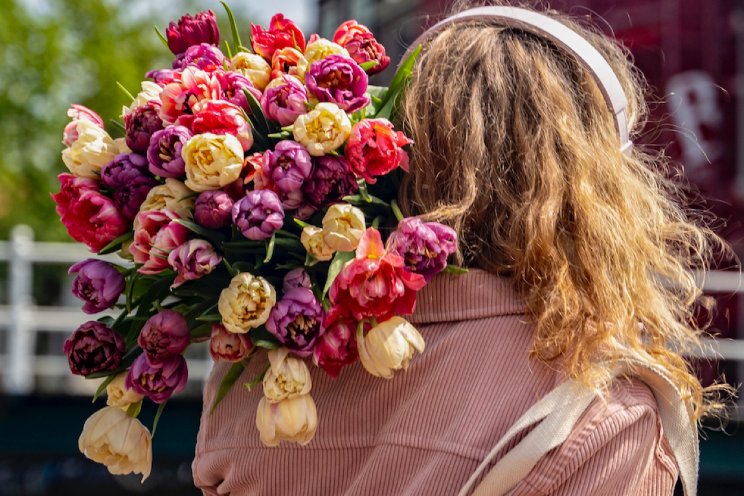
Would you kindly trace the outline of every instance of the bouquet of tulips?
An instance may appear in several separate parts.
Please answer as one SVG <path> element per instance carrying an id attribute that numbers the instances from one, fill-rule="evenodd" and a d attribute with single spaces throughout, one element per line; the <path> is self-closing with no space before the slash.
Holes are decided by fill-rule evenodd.
<path id="1" fill-rule="evenodd" d="M 424 351 L 423 337 L 401 316 L 413 313 L 418 291 L 439 272 L 449 268 L 446 261 L 458 244 L 452 228 L 403 216 L 395 201 L 401 170 L 407 171 L 410 140 L 389 121 L 416 54 L 402 64 L 388 88 L 369 86 L 367 76 L 384 70 L 391 62 L 369 29 L 353 20 L 341 24 L 331 41 L 314 34 L 307 39 L 298 26 L 281 14 L 274 15 L 268 29 L 252 24 L 249 48 L 242 44 L 234 17 L 226 5 L 233 40 L 222 45 L 213 11 L 183 17 L 159 35 L 175 56 L 172 68 L 150 71 L 140 91 L 123 110 L 123 122 L 113 121 L 120 138 L 113 138 L 96 112 L 73 104 L 64 136 L 63 160 L 70 172 L 59 175 L 61 190 L 52 196 L 69 235 L 99 254 L 120 253 L 119 264 L 93 258 L 73 265 L 73 291 L 89 315 L 108 310 L 108 315 L 84 323 L 64 342 L 71 373 L 103 380 L 95 397 L 107 392 L 107 406 L 87 419 L 79 443 L 81 451 L 116 474 L 135 472 L 147 477 L 151 469 L 151 433 L 137 418 L 145 398 L 160 405 L 155 424 L 169 398 L 184 388 L 189 370 L 183 353 L 191 343 L 208 340 L 212 358 L 233 363 L 223 380 L 213 409 L 240 376 L 248 360 L 260 353 L 268 354 L 267 367 L 245 387 L 262 386 L 264 396 L 255 417 L 262 441 L 270 446 L 283 441 L 309 442 L 316 432 L 317 414 L 311 395 L 310 364 L 333 376 L 357 360 L 373 375 L 391 379 L 395 370 L 406 369 L 414 351 Z"/>

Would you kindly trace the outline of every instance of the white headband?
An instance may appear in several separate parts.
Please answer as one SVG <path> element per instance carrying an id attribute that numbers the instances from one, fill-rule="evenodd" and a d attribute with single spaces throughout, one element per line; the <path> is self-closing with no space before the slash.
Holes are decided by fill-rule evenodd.
<path id="1" fill-rule="evenodd" d="M 612 68 L 602 54 L 583 37 L 564 24 L 546 15 L 522 8 L 501 6 L 486 6 L 467 10 L 442 20 L 427 30 L 411 44 L 403 60 L 418 46 L 423 44 L 441 30 L 452 24 L 470 21 L 478 21 L 518 29 L 545 38 L 569 53 L 588 70 L 595 80 L 614 116 L 622 152 L 627 153 L 632 149 L 633 144 L 629 137 L 627 114 L 628 101 L 621 84 Z"/>

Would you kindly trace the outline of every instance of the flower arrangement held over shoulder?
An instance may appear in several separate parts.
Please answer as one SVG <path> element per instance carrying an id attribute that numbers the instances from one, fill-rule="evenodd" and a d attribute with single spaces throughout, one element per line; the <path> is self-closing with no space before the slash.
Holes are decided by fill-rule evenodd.
<path id="1" fill-rule="evenodd" d="M 415 311 L 416 295 L 436 274 L 448 268 L 447 260 L 458 244 L 451 228 L 416 218 L 404 218 L 394 201 L 399 175 L 407 171 L 409 139 L 389 122 L 416 56 L 402 63 L 389 88 L 370 86 L 368 76 L 384 70 L 391 62 L 369 29 L 353 20 L 342 23 L 331 40 L 304 33 L 281 13 L 274 16 L 267 28 L 252 25 L 250 49 L 242 45 L 234 17 L 225 4 L 234 37 L 222 52 L 215 14 L 208 10 L 170 24 L 161 38 L 176 57 L 171 68 L 152 71 L 125 108 L 117 139 L 107 132 L 100 116 L 85 107 L 73 104 L 64 133 L 63 160 L 70 172 L 59 175 L 61 190 L 53 196 L 59 214 L 71 237 L 100 255 L 117 251 L 123 259 L 119 265 L 92 258 L 74 265 L 73 291 L 89 314 L 117 308 L 119 316 L 94 319 L 78 328 L 63 345 L 73 374 L 104 379 L 96 396 L 107 391 L 109 405 L 86 421 L 79 447 L 87 457 L 107 465 L 111 473 L 151 473 L 151 432 L 136 419 L 145 398 L 160 406 L 156 420 L 170 397 L 185 387 L 189 369 L 183 353 L 191 343 L 208 340 L 211 357 L 231 363 L 213 408 L 239 378 L 248 361 L 264 353 L 269 365 L 249 385 L 262 384 L 264 396 L 255 415 L 260 438 L 268 447 L 287 441 L 311 442 L 319 420 L 312 397 L 311 364 L 335 377 L 356 360 L 374 376 L 391 378 L 396 370 L 406 369 L 415 352 L 424 352 L 424 339 L 404 317 Z"/>

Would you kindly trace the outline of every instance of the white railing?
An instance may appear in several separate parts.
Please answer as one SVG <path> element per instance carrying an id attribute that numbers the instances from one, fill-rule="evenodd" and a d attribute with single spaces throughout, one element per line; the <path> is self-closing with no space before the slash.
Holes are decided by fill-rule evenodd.
<path id="1" fill-rule="evenodd" d="M 34 242 L 32 230 L 26 226 L 18 226 L 12 231 L 11 241 L 0 241 L 0 262 L 5 262 L 9 265 L 8 290 L 8 305 L 0 305 L 0 326 L 7 334 L 5 355 L 0 355 L 0 372 L 3 376 L 4 391 L 13 394 L 27 394 L 33 391 L 35 378 L 44 376 L 63 377 L 69 373 L 66 358 L 61 354 L 40 356 L 35 353 L 37 333 L 42 331 L 68 334 L 89 318 L 77 307 L 51 306 L 36 306 L 33 301 L 32 292 L 33 267 L 37 264 L 72 264 L 91 256 L 84 246 L 74 243 Z M 744 339 L 707 339 L 702 351 L 694 355 L 700 358 L 730 360 L 744 363 Z M 727 294 L 743 293 L 741 274 L 734 272 L 710 272 L 700 281 L 707 292 Z M 204 380 L 211 368 L 211 359 L 189 359 L 189 378 Z M 116 260 L 116 256 L 109 256 L 110 260 Z"/>

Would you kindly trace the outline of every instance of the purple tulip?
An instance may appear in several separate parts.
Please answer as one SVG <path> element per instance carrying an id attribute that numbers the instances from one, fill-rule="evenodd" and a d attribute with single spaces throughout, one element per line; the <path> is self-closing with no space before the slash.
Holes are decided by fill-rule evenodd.
<path id="1" fill-rule="evenodd" d="M 72 291 L 75 296 L 85 302 L 82 309 L 85 313 L 92 314 L 97 313 L 109 308 L 115 304 L 124 289 L 124 278 L 111 263 L 94 259 L 88 259 L 77 263 L 70 267 L 68 274 L 78 273 L 72 284 Z"/>
<path id="2" fill-rule="evenodd" d="M 158 362 L 151 362 L 146 354 L 142 354 L 134 360 L 125 381 L 125 387 L 147 397 L 155 403 L 161 404 L 168 400 L 172 395 L 184 389 L 188 378 L 188 370 L 186 361 L 182 355 L 175 355 Z"/>
<path id="3" fill-rule="evenodd" d="M 397 230 L 390 235 L 387 244 L 387 249 L 400 255 L 405 261 L 406 267 L 413 272 L 423 275 L 428 283 L 437 274 L 446 268 L 448 256 L 456 252 L 457 248 L 457 236 L 455 231 L 449 227 L 435 222 L 423 222 L 417 218 L 405 218 L 399 224 Z"/>
<path id="4" fill-rule="evenodd" d="M 147 160 L 144 156 L 134 153 L 117 155 L 112 162 L 103 167 L 101 174 L 102 183 L 107 187 L 113 190 L 112 198 L 114 203 L 128 220 L 133 220 L 136 216 L 149 191 L 159 183 L 148 172 Z"/>
<path id="5" fill-rule="evenodd" d="M 147 152 L 151 137 L 156 131 L 163 129 L 163 123 L 159 116 L 159 105 L 154 102 L 150 102 L 146 104 L 135 108 L 124 116 L 124 123 L 126 131 L 126 144 L 132 151 L 143 154 Z"/>
<path id="6" fill-rule="evenodd" d="M 171 22 L 166 29 L 166 35 L 169 48 L 175 56 L 184 53 L 189 47 L 203 43 L 219 46 L 220 35 L 215 14 L 212 10 L 207 10 L 199 13 L 193 16 L 187 14 L 181 17 L 177 23 Z"/>
<path id="7" fill-rule="evenodd" d="M 290 206 L 286 204 L 285 196 L 300 192 L 303 183 L 310 175 L 312 171 L 312 163 L 311 156 L 304 147 L 295 141 L 285 140 L 278 142 L 273 151 L 267 150 L 263 156 L 263 172 L 275 186 L 287 208 L 295 208 L 299 205 Z"/>
<path id="8" fill-rule="evenodd" d="M 307 272 L 302 268 L 297 268 L 288 272 L 283 279 L 283 292 L 286 293 L 295 288 L 303 288 L 312 289 L 312 282 Z"/>
<path id="9" fill-rule="evenodd" d="M 308 100 L 308 96 L 305 87 L 298 79 L 293 76 L 282 74 L 281 79 L 273 80 L 265 90 L 260 101 L 262 107 L 265 114 L 269 119 L 277 122 L 282 126 L 293 124 L 297 117 L 308 112 L 307 106 Z"/>
<path id="10" fill-rule="evenodd" d="M 188 128 L 178 125 L 171 125 L 164 129 L 157 131 L 152 135 L 147 152 L 147 159 L 149 163 L 149 169 L 152 174 L 165 178 L 177 178 L 182 177 L 185 173 L 185 163 L 181 155 L 181 151 L 186 142 L 193 136 Z"/>
<path id="11" fill-rule="evenodd" d="M 270 190 L 256 190 L 248 192 L 245 197 L 234 204 L 232 212 L 232 221 L 246 238 L 253 240 L 262 240 L 271 237 L 274 232 L 282 227 L 284 222 L 284 210 L 278 195 Z"/>
<path id="12" fill-rule="evenodd" d="M 158 362 L 176 355 L 180 355 L 186 348 L 190 341 L 190 334 L 186 317 L 172 310 L 163 310 L 149 318 L 143 327 L 137 340 L 138 344 L 144 351 L 151 362 Z"/>
<path id="13" fill-rule="evenodd" d="M 259 102 L 261 98 L 261 91 L 254 87 L 250 80 L 243 75 L 237 72 L 228 71 L 217 73 L 217 77 L 223 90 L 223 95 L 224 99 L 237 106 L 243 108 L 246 112 L 250 114 L 250 108 L 244 90 L 249 92 Z"/>
<path id="14" fill-rule="evenodd" d="M 266 329 L 270 332 L 285 346 L 298 356 L 307 358 L 312 352 L 316 340 L 324 331 L 322 324 L 324 316 L 323 310 L 312 291 L 306 288 L 295 288 L 285 293 L 283 298 L 274 306 L 266 323 Z"/>
<path id="15" fill-rule="evenodd" d="M 189 66 L 193 66 L 204 71 L 211 72 L 224 67 L 225 58 L 221 51 L 216 47 L 205 43 L 191 46 L 182 54 L 177 55 L 172 65 L 173 69 L 183 69 Z"/>
<path id="16" fill-rule="evenodd" d="M 309 178 L 303 182 L 302 188 L 304 205 L 298 211 L 299 218 L 307 218 L 315 212 L 323 207 L 339 201 L 345 196 L 355 194 L 358 190 L 358 185 L 345 157 L 327 155 L 313 159 L 313 170 Z"/>
<path id="17" fill-rule="evenodd" d="M 169 254 L 168 261 L 172 268 L 178 273 L 172 288 L 179 286 L 189 280 L 196 280 L 212 272 L 213 269 L 221 263 L 222 257 L 216 253 L 212 245 L 207 241 L 200 239 L 193 239 L 184 243 Z"/>
<path id="18" fill-rule="evenodd" d="M 80 326 L 64 343 L 63 352 L 67 356 L 70 369 L 73 374 L 86 376 L 98 372 L 115 370 L 120 364 L 125 350 L 125 343 L 123 339 L 118 333 L 101 322 L 89 321 Z"/>
<path id="19" fill-rule="evenodd" d="M 368 77 L 364 70 L 351 58 L 334 54 L 312 64 L 307 72 L 305 80 L 309 93 L 322 102 L 334 103 L 346 112 L 351 113 L 366 106 L 370 103 L 370 99 L 366 94 L 368 83 Z"/>
<path id="20" fill-rule="evenodd" d="M 155 70 L 152 70 L 146 73 L 146 77 L 152 79 L 156 83 L 162 86 L 168 84 L 177 80 L 179 76 L 178 72 L 172 69 L 159 69 Z"/>
<path id="21" fill-rule="evenodd" d="M 229 194 L 221 190 L 211 190 L 200 193 L 197 198 L 195 204 L 194 218 L 198 224 L 209 229 L 219 229 L 229 224 L 230 222 L 234 202 Z"/>

